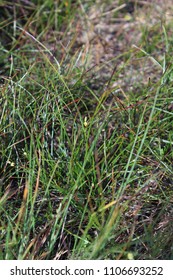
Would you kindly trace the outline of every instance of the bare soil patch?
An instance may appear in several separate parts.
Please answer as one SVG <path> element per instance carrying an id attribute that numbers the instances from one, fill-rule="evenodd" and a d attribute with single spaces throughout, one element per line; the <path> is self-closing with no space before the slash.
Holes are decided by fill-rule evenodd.
<path id="1" fill-rule="evenodd" d="M 162 68 L 159 63 L 162 65 L 163 60 L 163 56 L 166 51 L 163 30 L 164 26 L 169 23 L 173 13 L 171 1 L 162 1 L 158 0 L 152 1 L 104 1 L 97 0 L 90 7 L 88 3 L 81 5 L 79 13 L 69 29 L 68 34 L 68 45 L 70 39 L 72 43 L 71 54 L 76 56 L 76 66 L 80 67 L 83 66 L 88 74 L 92 76 L 93 89 L 99 88 L 105 85 L 109 85 L 121 87 L 126 90 L 135 88 L 142 84 L 145 85 L 150 81 L 158 81 L 162 73 Z M 67 41 L 62 44 L 67 46 Z"/>

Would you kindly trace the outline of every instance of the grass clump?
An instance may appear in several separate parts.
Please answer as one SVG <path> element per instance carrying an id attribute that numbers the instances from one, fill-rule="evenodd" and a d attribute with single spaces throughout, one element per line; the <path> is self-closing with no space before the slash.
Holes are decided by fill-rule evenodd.
<path id="1" fill-rule="evenodd" d="M 83 5 L 80 0 L 75 4 L 71 1 L 61 1 L 57 4 L 53 1 L 33 1 L 22 8 L 22 1 L 17 1 L 13 8 L 7 1 L 2 6 L 4 19 L 0 26 L 3 37 L 1 45 L 1 87 L 0 100 L 1 104 L 0 131 L 0 182 L 1 242 L 0 249 L 2 259 L 172 259 L 172 240 L 170 235 L 172 215 L 172 163 L 173 159 L 172 148 L 173 141 L 172 136 L 172 68 L 169 32 L 169 26 L 165 25 L 153 39 L 149 31 L 142 29 L 141 46 L 131 47 L 115 57 L 92 65 L 91 41 L 81 46 L 77 40 L 77 30 L 73 29 L 72 34 L 70 28 L 75 26 L 76 9 L 80 10 L 79 17 L 88 12 L 90 5 Z M 161 42 L 167 51 L 151 54 Z M 127 19 L 126 13 L 117 12 L 120 19 Z M 145 70 L 151 68 L 151 79 L 147 76 Z M 107 9 L 103 14 L 103 18 L 110 13 Z M 108 68 L 112 70 L 105 77 L 105 72 Z M 146 67 L 140 68 L 145 59 Z M 22 17 L 17 18 L 22 10 Z M 114 63 L 119 63 L 116 70 Z M 131 13 L 138 7 L 134 6 Z M 123 34 L 119 34 L 124 41 Z"/>

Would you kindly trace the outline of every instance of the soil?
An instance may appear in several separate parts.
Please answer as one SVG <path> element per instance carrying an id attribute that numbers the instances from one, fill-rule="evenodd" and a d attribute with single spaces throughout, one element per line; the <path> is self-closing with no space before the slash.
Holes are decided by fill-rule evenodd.
<path id="1" fill-rule="evenodd" d="M 150 81 L 155 82 L 159 79 L 163 71 L 162 66 L 163 56 L 166 51 L 165 40 L 158 42 L 158 34 L 163 34 L 163 26 L 169 23 L 173 12 L 172 5 L 172 1 L 168 0 L 142 1 L 120 1 L 116 0 L 112 1 L 96 0 L 95 4 L 91 4 L 90 7 L 81 4 L 80 11 L 75 20 L 69 29 L 68 34 L 68 45 L 70 40 L 73 41 L 71 51 L 71 55 L 76 55 L 76 67 L 84 67 L 86 72 L 92 80 L 91 86 L 94 90 L 106 85 L 109 86 L 123 88 L 123 90 L 132 90 L 146 84 Z M 66 49 L 67 41 L 63 43 Z"/>

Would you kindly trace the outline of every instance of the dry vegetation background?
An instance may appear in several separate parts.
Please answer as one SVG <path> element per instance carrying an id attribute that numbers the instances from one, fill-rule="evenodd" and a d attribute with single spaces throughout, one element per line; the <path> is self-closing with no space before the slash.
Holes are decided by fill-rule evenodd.
<path id="1" fill-rule="evenodd" d="M 72 22 L 67 33 L 67 39 L 71 38 L 71 50 L 78 57 L 77 66 L 85 65 L 87 71 L 92 72 L 97 81 L 92 87 L 98 87 L 102 84 L 109 83 L 112 77 L 124 64 L 123 57 L 124 53 L 133 53 L 128 66 L 128 62 L 123 74 L 121 72 L 119 79 L 113 82 L 111 86 L 118 86 L 129 90 L 131 87 L 143 84 L 148 84 L 148 80 L 156 81 L 160 79 L 161 70 L 157 64 L 145 56 L 137 59 L 135 53 L 139 52 L 140 48 L 146 51 L 153 56 L 156 60 L 163 59 L 162 56 L 165 50 L 165 43 L 163 39 L 158 42 L 158 38 L 163 31 L 161 26 L 169 23 L 172 18 L 172 1 L 163 1 L 159 0 L 151 1 L 100 1 L 98 0 L 88 6 L 87 13 L 77 15 Z M 172 32 L 168 35 L 173 35 Z M 146 45 L 143 44 L 144 40 Z M 67 45 L 63 43 L 65 47 Z M 88 71 L 93 69 L 93 71 Z"/>

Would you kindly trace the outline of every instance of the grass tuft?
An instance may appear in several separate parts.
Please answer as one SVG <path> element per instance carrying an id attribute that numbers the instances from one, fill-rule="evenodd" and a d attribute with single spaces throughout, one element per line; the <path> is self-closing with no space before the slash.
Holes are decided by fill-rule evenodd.
<path id="1" fill-rule="evenodd" d="M 164 259 L 172 259 L 172 212 L 173 138 L 172 129 L 173 117 L 172 76 L 171 23 L 155 18 L 156 6 L 130 1 L 127 5 L 118 1 L 99 1 L 92 5 L 86 1 L 29 1 L 18 1 L 13 5 L 4 0 L 1 5 L 2 21 L 0 25 L 1 44 L 0 73 L 1 77 L 0 84 L 0 210 L 1 234 L 0 259 Z M 152 10 L 154 22 L 144 27 L 141 23 L 145 19 L 141 16 Z M 108 24 L 113 28 L 117 38 L 106 30 Z M 134 36 L 129 38 L 128 31 L 134 29 Z M 140 35 L 135 38 L 136 30 Z M 83 20 L 86 24 L 82 30 Z"/>

